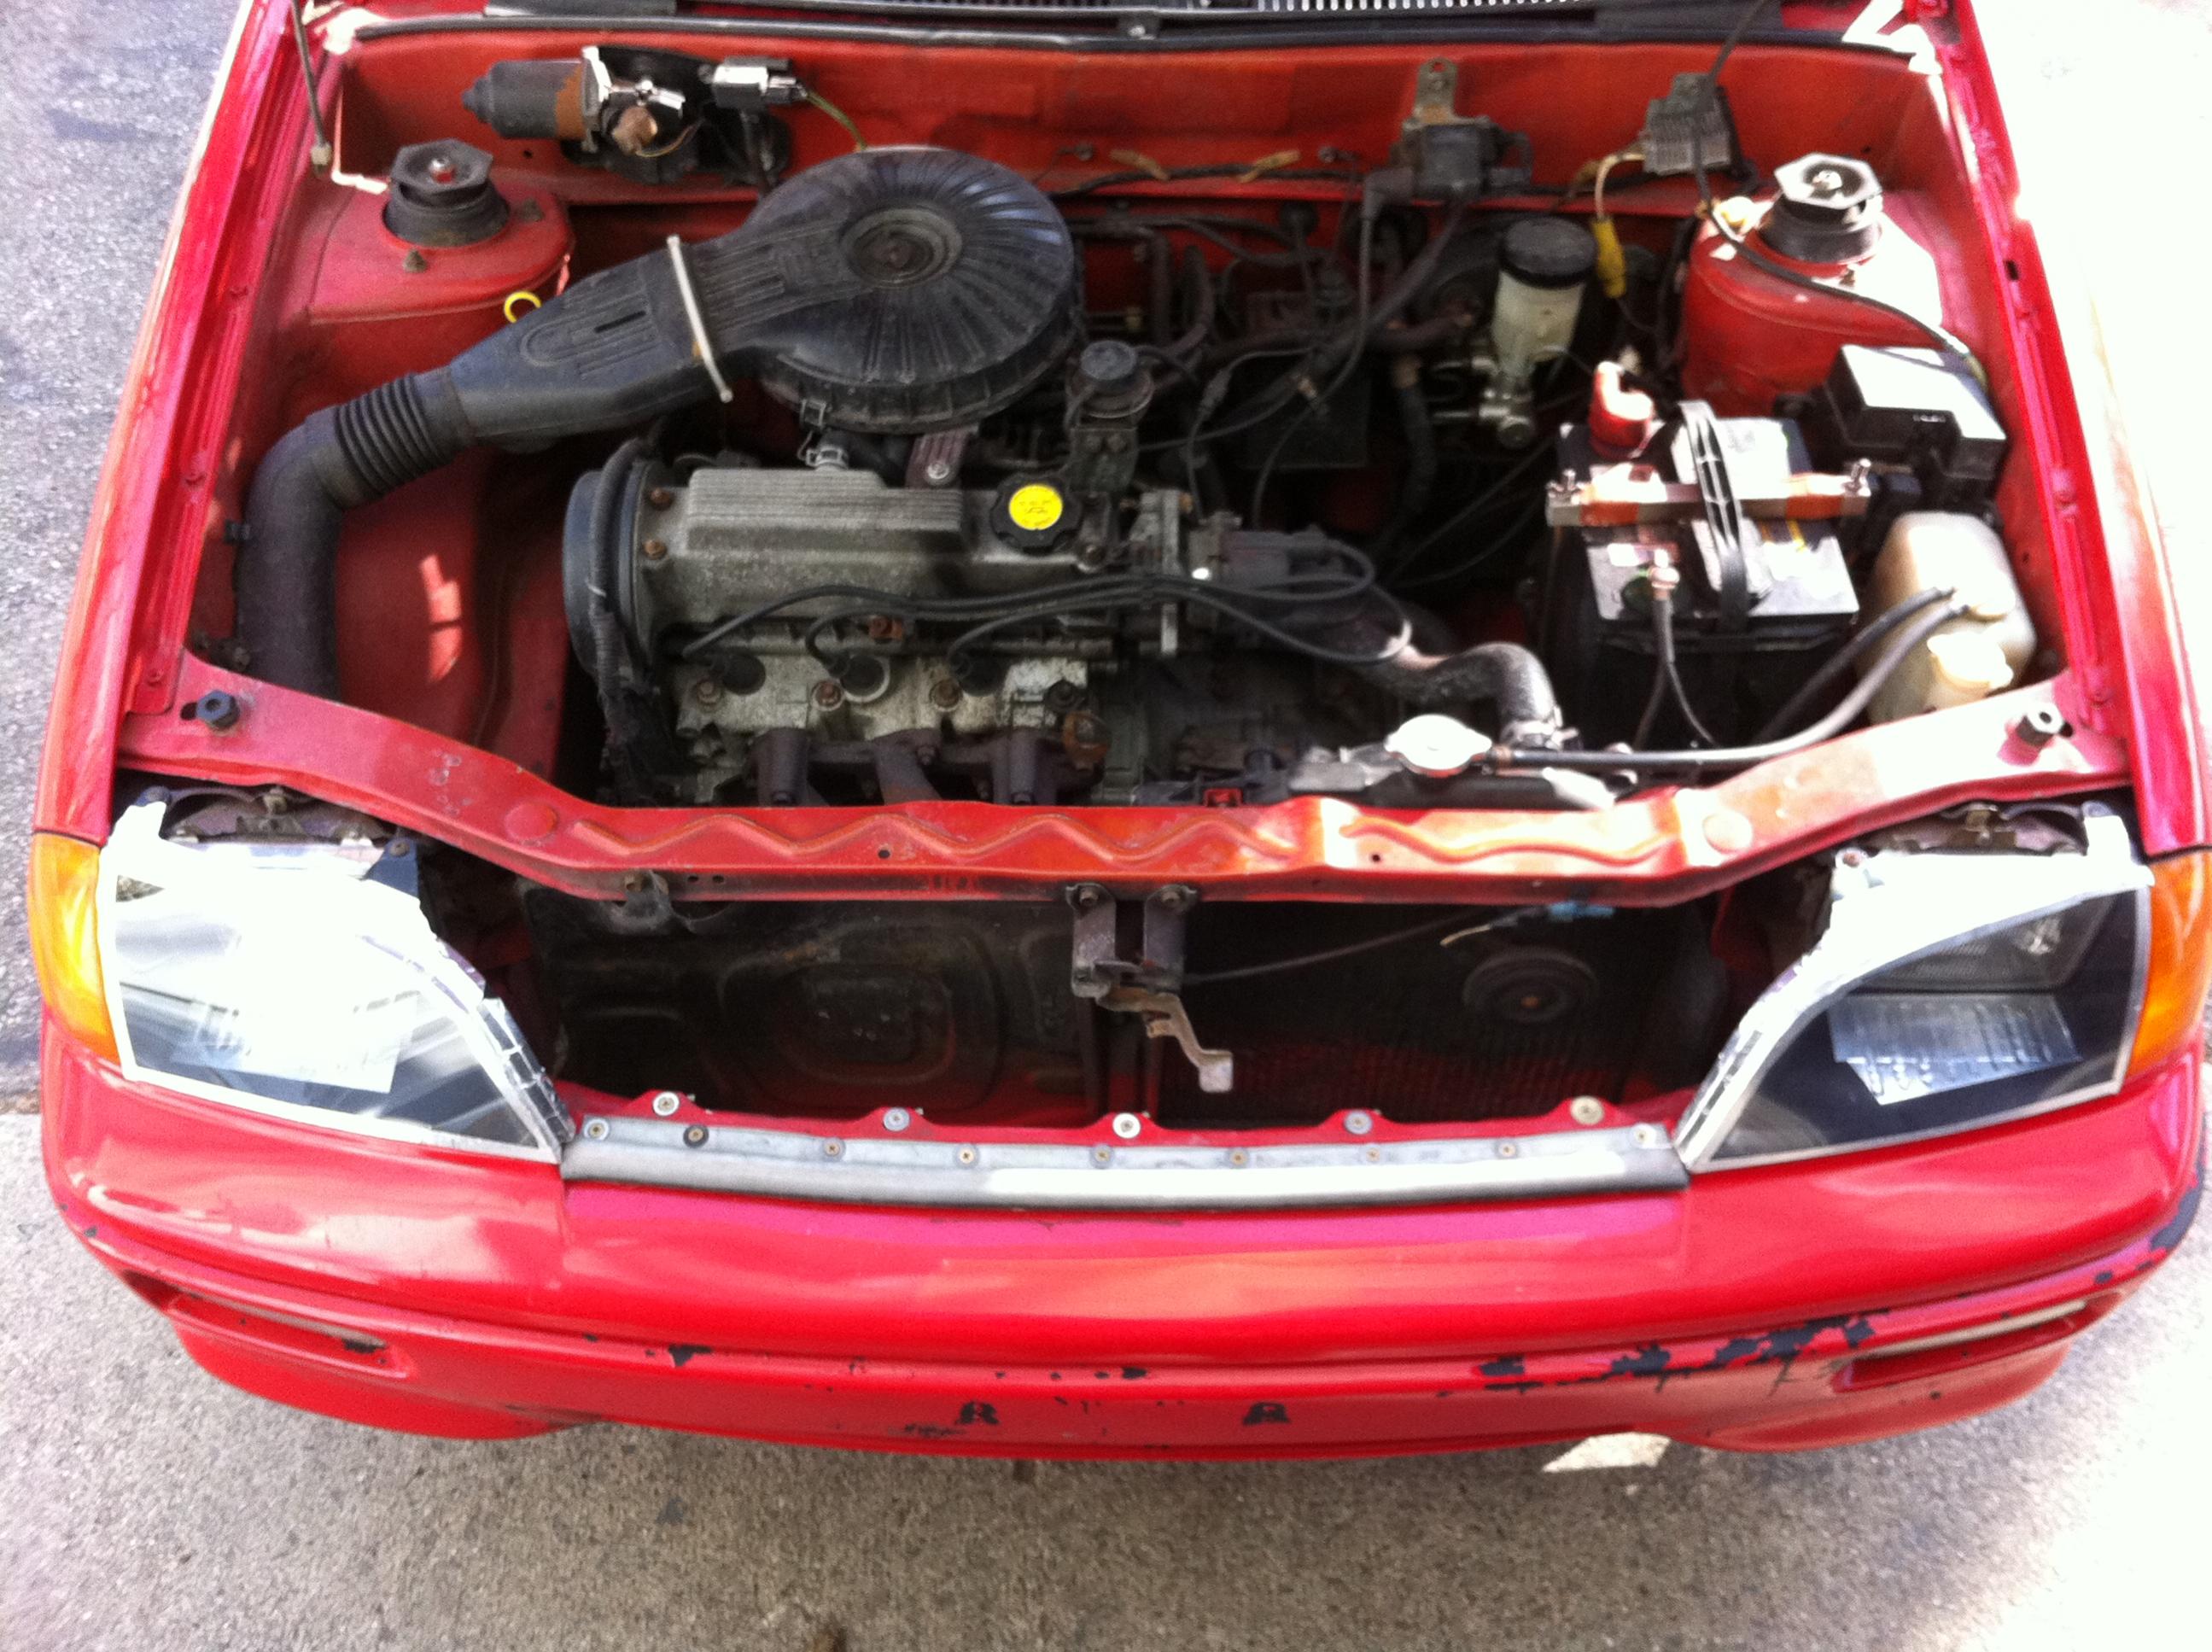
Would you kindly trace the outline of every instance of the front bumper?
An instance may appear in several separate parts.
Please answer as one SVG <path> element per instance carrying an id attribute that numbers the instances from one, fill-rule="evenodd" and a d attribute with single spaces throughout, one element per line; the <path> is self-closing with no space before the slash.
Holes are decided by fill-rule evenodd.
<path id="1" fill-rule="evenodd" d="M 367 1424 L 459 1436 L 507 1436 L 604 1419 L 813 1443 L 1022 1455 L 1285 1455 L 1454 1449 L 1636 1430 L 1733 1449 L 1794 1449 L 1877 1436 L 1969 1415 L 2018 1397 L 2056 1370 L 2072 1336 L 2119 1303 L 2179 1240 L 2197 1201 L 2200 1107 L 2193 1056 L 2100 1103 L 1928 1146 L 1702 1178 L 1686 1189 L 1512 1204 L 1177 1218 L 904 1210 L 562 1182 L 552 1167 L 342 1137 L 131 1085 L 48 1029 L 44 1058 L 46 1170 L 62 1209 L 94 1252 L 170 1317 L 188 1351 L 217 1376 L 276 1400 Z"/>

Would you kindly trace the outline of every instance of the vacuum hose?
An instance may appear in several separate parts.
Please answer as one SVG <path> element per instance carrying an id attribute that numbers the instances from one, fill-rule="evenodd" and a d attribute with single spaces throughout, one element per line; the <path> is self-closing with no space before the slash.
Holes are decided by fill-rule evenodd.
<path id="1" fill-rule="evenodd" d="M 305 420 L 270 450 L 251 486 L 236 572 L 239 629 L 250 670 L 265 680 L 328 696 L 337 695 L 336 571 L 343 513 L 445 465 L 473 444 L 527 451 L 562 437 L 620 428 L 730 392 L 726 376 L 756 379 L 811 423 L 866 434 L 909 434 L 965 425 L 1011 404 L 1066 356 L 1080 333 L 1075 245 L 1053 203 L 1015 173 L 975 155 L 921 148 L 869 150 L 830 160 L 789 179 L 730 234 L 687 246 L 672 236 L 665 249 L 588 276 L 441 367 L 396 380 Z"/>

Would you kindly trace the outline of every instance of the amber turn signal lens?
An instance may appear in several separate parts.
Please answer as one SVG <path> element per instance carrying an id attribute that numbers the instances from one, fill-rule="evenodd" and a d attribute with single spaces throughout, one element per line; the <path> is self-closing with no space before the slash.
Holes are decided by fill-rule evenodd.
<path id="1" fill-rule="evenodd" d="M 95 899 L 100 859 L 98 847 L 74 839 L 35 833 L 31 844 L 27 914 L 35 967 L 47 1007 L 72 1037 L 103 1058 L 115 1060 L 118 1051 L 106 996 L 97 943 Z"/>
<path id="2" fill-rule="evenodd" d="M 2154 865 L 2149 955 L 2143 1005 L 2129 1067 L 2130 1078 L 2175 1059 L 2191 1046 L 2205 1012 L 2208 990 L 2212 990 L 2212 856 L 2201 852 L 2172 857 Z"/>

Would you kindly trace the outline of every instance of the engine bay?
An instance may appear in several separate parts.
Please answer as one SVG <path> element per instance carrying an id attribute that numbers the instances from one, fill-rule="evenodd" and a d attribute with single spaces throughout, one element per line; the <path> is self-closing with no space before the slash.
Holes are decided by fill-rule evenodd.
<path id="1" fill-rule="evenodd" d="M 392 28 L 325 60 L 344 143 L 325 175 L 303 175 L 265 322 L 264 442 L 193 599 L 202 650 L 234 670 L 469 738 L 586 797 L 629 806 L 1254 806 L 1320 795 L 1383 809 L 1596 810 L 1634 792 L 1736 771 L 1850 729 L 1981 699 L 2058 666 L 2002 410 L 2009 380 L 1970 344 L 1989 301 L 1924 85 L 1893 60 L 1848 53 L 1825 92 L 1796 52 L 1718 94 L 1684 47 L 1425 57 L 1402 48 L 1152 61 L 1027 55 L 1031 86 L 950 75 L 902 101 L 915 51 L 823 42 L 787 57 L 684 51 L 543 29 L 452 36 Z M 1328 139 L 1253 154 L 1256 100 L 1285 136 Z"/>

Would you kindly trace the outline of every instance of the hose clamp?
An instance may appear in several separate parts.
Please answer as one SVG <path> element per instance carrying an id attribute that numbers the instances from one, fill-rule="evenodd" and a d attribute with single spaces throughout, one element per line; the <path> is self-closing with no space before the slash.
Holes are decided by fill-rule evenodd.
<path id="1" fill-rule="evenodd" d="M 680 238 L 672 234 L 665 240 L 672 262 L 675 280 L 696 349 L 721 403 L 727 404 L 733 400 L 733 392 L 720 370 L 691 278 Z"/>

